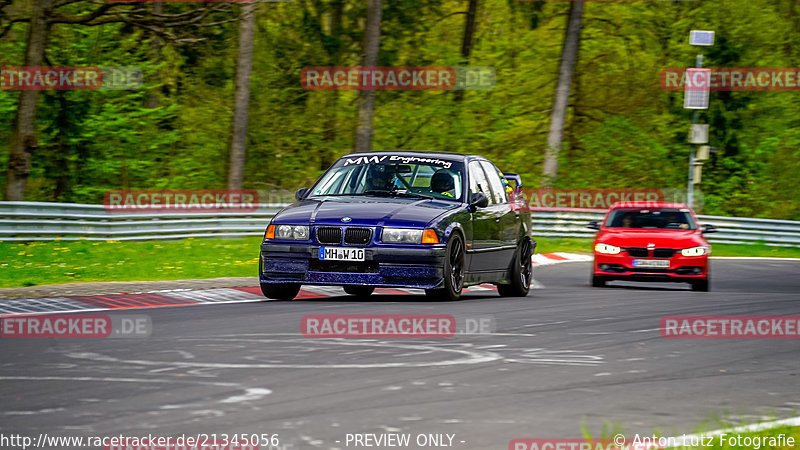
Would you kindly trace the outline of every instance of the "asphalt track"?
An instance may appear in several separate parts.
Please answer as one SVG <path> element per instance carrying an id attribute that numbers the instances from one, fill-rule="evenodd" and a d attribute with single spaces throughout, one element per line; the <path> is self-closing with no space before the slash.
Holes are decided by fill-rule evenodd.
<path id="1" fill-rule="evenodd" d="M 284 449 L 384 448 L 346 445 L 347 433 L 412 433 L 412 442 L 418 434 L 455 434 L 451 449 L 505 449 L 513 438 L 581 437 L 583 426 L 596 436 L 613 425 L 627 436 L 658 431 L 672 435 L 716 428 L 723 422 L 752 422 L 769 417 L 793 417 L 800 408 L 800 340 L 668 340 L 659 336 L 659 319 L 665 315 L 800 315 L 800 261 L 716 260 L 712 262 L 712 293 L 695 293 L 682 284 L 613 283 L 607 288 L 588 287 L 589 264 L 584 262 L 537 267 L 535 277 L 539 286 L 526 298 L 501 299 L 489 291 L 470 293 L 460 302 L 425 302 L 423 297 L 404 295 L 376 296 L 367 302 L 344 296 L 294 301 L 211 305 L 137 310 L 152 318 L 153 335 L 142 339 L 0 339 L 0 434 L 83 436 L 172 436 L 220 433 L 278 433 Z M 307 314 L 449 314 L 459 317 L 494 318 L 495 333 L 438 339 L 310 339 L 300 335 L 300 319 Z M 449 448 L 411 445 L 403 448 Z"/>

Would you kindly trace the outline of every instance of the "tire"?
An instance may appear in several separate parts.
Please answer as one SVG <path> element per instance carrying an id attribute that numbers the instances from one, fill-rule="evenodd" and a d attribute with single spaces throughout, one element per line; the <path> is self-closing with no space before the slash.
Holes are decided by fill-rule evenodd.
<path id="1" fill-rule="evenodd" d="M 374 286 L 343 286 L 344 290 L 347 294 L 358 297 L 368 297 L 374 292 L 375 288 Z"/>
<path id="2" fill-rule="evenodd" d="M 512 262 L 511 275 L 511 284 L 497 284 L 498 292 L 502 297 L 524 297 L 528 295 L 532 278 L 532 254 L 533 248 L 529 239 L 525 239 L 519 243 Z"/>
<path id="3" fill-rule="evenodd" d="M 447 245 L 444 266 L 444 287 L 437 289 L 426 289 L 425 292 L 427 297 L 432 300 L 445 300 L 454 301 L 459 299 L 463 290 L 464 274 L 465 248 L 463 239 L 459 233 L 452 233 Z"/>
<path id="4" fill-rule="evenodd" d="M 265 284 L 261 283 L 261 290 L 265 297 L 276 300 L 291 300 L 295 298 L 299 292 L 300 288 L 300 284 L 288 285 Z"/>
<path id="5" fill-rule="evenodd" d="M 709 291 L 709 279 L 707 278 L 705 279 L 693 281 L 691 283 L 692 291 L 707 292 Z"/>
<path id="6" fill-rule="evenodd" d="M 591 283 L 592 287 L 605 287 L 606 285 L 607 280 L 603 278 L 598 276 L 592 275 L 591 278 Z"/>

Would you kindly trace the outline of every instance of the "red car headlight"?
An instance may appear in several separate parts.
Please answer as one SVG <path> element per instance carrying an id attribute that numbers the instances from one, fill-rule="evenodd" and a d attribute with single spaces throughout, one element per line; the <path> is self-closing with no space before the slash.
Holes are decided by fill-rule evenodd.
<path id="1" fill-rule="evenodd" d="M 621 252 L 621 248 L 616 246 L 611 245 L 602 243 L 597 243 L 594 248 L 595 252 L 603 254 L 618 254 Z"/>
<path id="2" fill-rule="evenodd" d="M 698 247 L 694 247 L 681 250 L 681 254 L 688 257 L 705 255 L 708 251 L 706 247 L 702 246 L 696 246 Z"/>

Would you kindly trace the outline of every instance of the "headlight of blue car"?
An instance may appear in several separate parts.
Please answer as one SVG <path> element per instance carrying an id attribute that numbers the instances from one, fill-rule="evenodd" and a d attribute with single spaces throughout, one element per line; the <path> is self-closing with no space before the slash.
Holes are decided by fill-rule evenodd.
<path id="1" fill-rule="evenodd" d="M 393 228 L 387 227 L 383 229 L 382 240 L 385 243 L 430 244 L 438 244 L 439 242 L 438 237 L 433 229 L 423 229 Z"/>
<path id="2" fill-rule="evenodd" d="M 264 239 L 300 240 L 309 240 L 309 226 L 299 225 L 269 225 Z"/>
<path id="3" fill-rule="evenodd" d="M 391 228 L 390 228 L 383 228 L 382 240 L 386 243 L 407 243 L 411 244 L 416 243 L 421 243 L 423 231 L 422 229 Z"/>

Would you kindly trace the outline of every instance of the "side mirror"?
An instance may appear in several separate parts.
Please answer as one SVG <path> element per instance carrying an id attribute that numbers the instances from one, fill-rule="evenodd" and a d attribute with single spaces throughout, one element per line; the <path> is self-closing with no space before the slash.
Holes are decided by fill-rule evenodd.
<path id="1" fill-rule="evenodd" d="M 299 201 L 304 199 L 310 190 L 310 188 L 301 188 L 296 191 L 295 195 L 295 199 Z"/>
<path id="2" fill-rule="evenodd" d="M 590 221 L 587 226 L 587 228 L 597 230 L 601 229 L 600 228 L 598 221 Z"/>
<path id="3" fill-rule="evenodd" d="M 521 190 L 522 186 L 522 182 L 521 178 L 518 174 L 514 173 L 503 173 L 503 175 L 506 179 L 506 180 L 510 182 L 513 181 L 514 183 L 515 184 L 511 187 L 513 188 L 515 192 L 519 192 Z"/>
<path id="4" fill-rule="evenodd" d="M 470 197 L 469 207 L 482 208 L 487 207 L 489 203 L 489 199 L 485 194 L 481 193 L 473 193 Z"/>
<path id="5" fill-rule="evenodd" d="M 717 228 L 713 225 L 709 224 L 705 224 L 707 225 L 704 225 L 702 231 L 704 234 L 707 233 L 712 233 L 717 232 Z"/>

